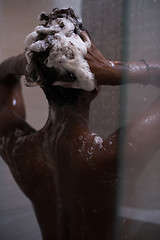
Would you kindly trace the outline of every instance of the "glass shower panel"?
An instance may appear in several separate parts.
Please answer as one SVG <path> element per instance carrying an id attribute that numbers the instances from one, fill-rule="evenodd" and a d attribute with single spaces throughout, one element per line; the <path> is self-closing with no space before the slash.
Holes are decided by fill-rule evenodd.
<path id="1" fill-rule="evenodd" d="M 155 146 L 159 140 L 156 136 L 152 136 L 154 131 L 154 126 L 147 123 L 151 120 L 148 109 L 153 108 L 156 100 L 159 96 L 159 86 L 151 83 L 155 82 L 151 74 L 146 75 L 146 82 L 148 77 L 151 84 L 147 85 L 138 84 L 131 84 L 121 88 L 121 114 L 122 124 L 125 125 L 129 122 L 134 122 L 135 119 L 140 122 L 143 115 L 145 115 L 145 119 L 139 129 L 133 127 L 132 133 L 137 135 L 137 140 L 143 148 L 139 149 L 134 141 L 129 141 L 127 137 L 130 133 L 130 126 L 125 128 L 125 133 L 121 139 L 120 152 L 119 167 L 122 180 L 122 184 L 119 191 L 118 204 L 120 219 L 119 231 L 116 233 L 117 239 L 124 239 L 151 240 L 160 238 L 160 195 L 159 188 L 160 176 L 159 172 L 160 168 L 160 164 L 159 160 L 160 154 L 159 148 Z M 123 21 L 123 29 L 125 29 L 122 42 L 122 60 L 128 62 L 139 61 L 143 61 L 146 66 L 153 62 L 160 62 L 160 45 L 159 41 L 160 33 L 160 1 L 145 1 L 142 0 L 138 1 L 123 1 L 122 19 L 126 19 Z M 128 149 L 130 148 L 133 154 L 129 156 Z M 151 117 L 157 117 L 153 112 Z M 138 134 L 142 131 L 144 135 Z M 123 80 L 127 82 L 127 77 Z M 150 128 L 150 134 L 147 134 Z M 152 142 L 149 141 L 152 137 Z M 160 130 L 156 129 L 159 133 Z"/>

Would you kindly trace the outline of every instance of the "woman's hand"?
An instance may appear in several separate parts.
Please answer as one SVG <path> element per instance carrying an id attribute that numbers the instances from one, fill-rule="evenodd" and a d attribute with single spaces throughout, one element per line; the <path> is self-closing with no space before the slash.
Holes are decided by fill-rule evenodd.
<path id="1" fill-rule="evenodd" d="M 101 53 L 101 52 L 96 49 L 96 48 L 91 41 L 91 45 L 90 48 L 87 49 L 87 54 L 85 55 L 85 59 L 86 59 L 90 67 L 92 73 L 94 74 L 97 81 L 97 85 L 117 85 L 117 77 L 119 77 L 118 72 L 116 69 L 116 67 L 115 63 L 106 59 L 105 58 Z M 89 37 L 86 32 L 82 31 L 80 35 L 84 42 L 88 41 Z"/>

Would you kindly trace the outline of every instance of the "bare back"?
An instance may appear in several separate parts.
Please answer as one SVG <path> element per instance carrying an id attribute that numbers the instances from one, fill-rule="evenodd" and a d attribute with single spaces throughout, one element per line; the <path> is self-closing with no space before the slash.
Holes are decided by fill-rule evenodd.
<path id="1" fill-rule="evenodd" d="M 59 196 L 62 205 L 65 222 L 62 223 L 66 225 L 69 237 L 68 239 L 111 239 L 113 235 L 115 199 L 115 193 L 117 181 L 116 157 L 115 146 L 116 136 L 112 136 L 105 140 L 85 129 L 75 126 L 72 127 L 66 126 L 59 138 L 55 147 L 56 165 L 58 172 L 58 178 Z"/>

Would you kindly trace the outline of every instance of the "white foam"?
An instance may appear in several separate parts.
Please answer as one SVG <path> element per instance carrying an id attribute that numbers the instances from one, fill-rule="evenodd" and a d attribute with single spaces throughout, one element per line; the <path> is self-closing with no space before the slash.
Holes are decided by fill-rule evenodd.
<path id="1" fill-rule="evenodd" d="M 29 49 L 33 51 L 40 52 L 44 51 L 48 48 L 46 47 L 49 47 L 49 44 L 42 40 L 38 40 L 40 41 L 36 41 L 35 43 L 31 44 Z"/>
<path id="2" fill-rule="evenodd" d="M 37 26 L 33 32 L 28 35 L 25 41 L 25 45 L 27 49 L 26 53 L 28 64 L 32 63 L 31 62 L 30 51 L 41 52 L 46 51 L 47 48 L 50 47 L 50 52 L 48 57 L 44 63 L 49 69 L 53 67 L 59 70 L 63 75 L 67 72 L 73 73 L 76 77 L 76 81 L 72 82 L 57 81 L 52 84 L 62 86 L 68 88 L 78 88 L 83 89 L 87 91 L 92 91 L 95 87 L 95 80 L 94 76 L 91 72 L 89 66 L 87 62 L 84 58 L 84 56 L 87 52 L 87 48 L 90 47 L 91 43 L 89 38 L 84 42 L 79 35 L 74 33 L 74 25 L 72 20 L 64 18 L 58 18 L 52 21 L 50 25 L 44 26 Z M 38 35 L 39 34 L 44 34 L 46 35 L 43 40 L 36 40 Z"/>
<path id="3" fill-rule="evenodd" d="M 32 43 L 35 42 L 38 35 L 37 32 L 36 33 L 35 31 L 31 33 L 26 37 L 25 42 L 24 42 L 26 47 L 29 48 Z"/>
<path id="4" fill-rule="evenodd" d="M 98 146 L 101 148 L 103 148 L 103 139 L 101 137 L 97 136 L 95 136 L 94 139 L 95 143 L 100 145 Z"/>

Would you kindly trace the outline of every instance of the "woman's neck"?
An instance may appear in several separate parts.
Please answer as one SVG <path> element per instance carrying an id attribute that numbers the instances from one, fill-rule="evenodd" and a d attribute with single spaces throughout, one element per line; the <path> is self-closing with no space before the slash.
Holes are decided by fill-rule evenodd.
<path id="1" fill-rule="evenodd" d="M 60 106 L 56 106 L 52 103 L 50 103 L 49 106 L 49 116 L 48 120 L 54 125 L 66 123 L 67 125 L 74 126 L 72 125 L 88 128 L 89 118 L 89 106 L 86 106 L 86 104 L 68 105 Z"/>

